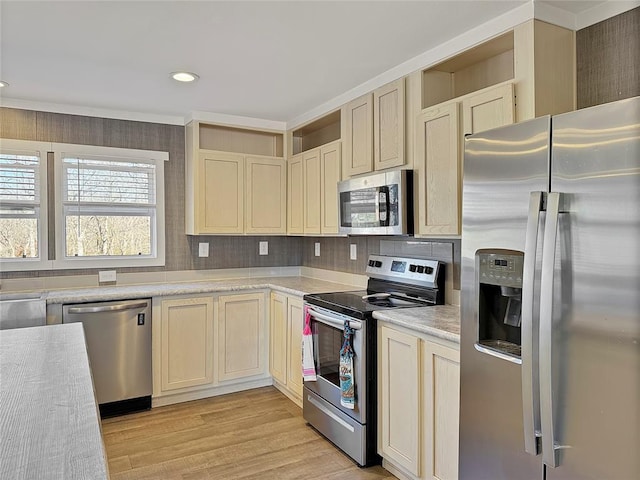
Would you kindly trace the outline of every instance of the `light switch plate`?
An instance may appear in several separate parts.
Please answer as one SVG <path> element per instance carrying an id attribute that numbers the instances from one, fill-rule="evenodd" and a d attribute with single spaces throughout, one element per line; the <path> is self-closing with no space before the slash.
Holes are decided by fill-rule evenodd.
<path id="1" fill-rule="evenodd" d="M 199 251 L 198 256 L 201 257 L 208 257 L 209 255 L 209 243 L 207 242 L 200 242 L 199 245 Z"/>
<path id="2" fill-rule="evenodd" d="M 320 242 L 315 242 L 314 247 L 314 254 L 316 257 L 320 257 Z"/>
<path id="3" fill-rule="evenodd" d="M 350 244 L 350 260 L 357 260 L 357 244 Z"/>
<path id="4" fill-rule="evenodd" d="M 263 241 L 259 242 L 259 255 L 268 255 L 268 242 L 266 241 Z"/>
<path id="5" fill-rule="evenodd" d="M 100 283 L 109 282 L 116 282 L 117 278 L 116 271 L 114 270 L 109 270 L 107 271 L 99 271 L 98 275 L 99 277 L 98 279 Z"/>

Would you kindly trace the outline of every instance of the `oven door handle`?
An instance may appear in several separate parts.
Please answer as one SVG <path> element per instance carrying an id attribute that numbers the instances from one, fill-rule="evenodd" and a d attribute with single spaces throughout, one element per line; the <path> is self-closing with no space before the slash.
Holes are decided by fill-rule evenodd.
<path id="1" fill-rule="evenodd" d="M 315 318 L 318 321 L 327 325 L 340 329 L 344 329 L 344 322 L 336 318 L 331 317 L 320 313 L 316 311 L 309 307 L 308 310 L 311 316 Z M 354 330 L 360 330 L 362 326 L 361 322 L 356 320 L 348 320 L 349 326 L 351 328 Z"/>

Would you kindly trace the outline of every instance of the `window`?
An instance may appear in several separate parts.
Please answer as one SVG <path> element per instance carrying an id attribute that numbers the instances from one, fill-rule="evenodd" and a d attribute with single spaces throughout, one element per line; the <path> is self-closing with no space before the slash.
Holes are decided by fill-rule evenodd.
<path id="1" fill-rule="evenodd" d="M 0 269 L 6 271 L 58 269 L 164 266 L 164 161 L 168 161 L 168 152 L 163 152 L 0 139 Z M 55 202 L 55 207 L 47 205 L 47 198 Z"/>
<path id="2" fill-rule="evenodd" d="M 13 140 L 1 140 L 0 145 L 0 270 L 30 270 L 47 268 L 46 204 L 46 153 L 50 144 Z"/>
<path id="3" fill-rule="evenodd" d="M 84 268 L 91 267 L 164 265 L 164 229 L 163 160 L 167 157 L 167 153 L 69 145 L 56 145 L 56 209 L 57 213 L 56 258 L 54 265 L 61 268 Z"/>

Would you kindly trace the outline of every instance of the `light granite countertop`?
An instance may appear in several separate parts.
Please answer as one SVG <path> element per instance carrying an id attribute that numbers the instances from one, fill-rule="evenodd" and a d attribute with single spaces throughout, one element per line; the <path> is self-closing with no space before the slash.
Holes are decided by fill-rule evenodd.
<path id="1" fill-rule="evenodd" d="M 301 276 L 273 276 L 269 277 L 255 277 L 220 279 L 208 281 L 155 283 L 135 285 L 126 285 L 50 290 L 39 292 L 48 304 L 61 304 L 105 301 L 178 295 L 189 295 L 205 293 L 220 293 L 252 290 L 269 289 L 296 296 L 301 296 L 310 293 L 362 290 L 362 287 Z M 379 311 L 374 313 L 375 318 L 397 324 L 410 329 L 459 343 L 459 307 L 448 305 Z"/>
<path id="2" fill-rule="evenodd" d="M 271 289 L 292 295 L 301 296 L 308 293 L 359 290 L 356 286 L 337 283 L 305 277 L 267 277 L 257 278 L 253 277 L 200 282 L 155 284 L 97 287 L 79 289 L 59 290 L 54 290 L 43 293 L 48 304 L 63 303 L 76 303 L 125 299 L 143 298 L 159 296 L 182 295 L 203 293 L 228 292 L 256 289 Z"/>
<path id="3" fill-rule="evenodd" d="M 437 305 L 437 306 L 376 311 L 372 314 L 376 319 L 401 326 L 415 331 L 460 344 L 460 310 L 458 306 L 450 305 Z"/>
<path id="4" fill-rule="evenodd" d="M 109 478 L 83 331 L 81 323 L 6 330 L 0 331 L 0 403 L 2 410 L 0 417 L 0 436 L 2 443 L 0 450 L 0 478 L 15 480 L 60 480 L 103 480 Z"/>

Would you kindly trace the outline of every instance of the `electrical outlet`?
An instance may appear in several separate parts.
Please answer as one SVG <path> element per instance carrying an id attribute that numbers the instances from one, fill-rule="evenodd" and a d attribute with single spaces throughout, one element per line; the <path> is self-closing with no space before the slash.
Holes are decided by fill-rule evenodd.
<path id="1" fill-rule="evenodd" d="M 320 242 L 315 242 L 314 247 L 314 254 L 316 257 L 320 257 Z"/>
<path id="2" fill-rule="evenodd" d="M 268 255 L 268 242 L 266 241 L 263 241 L 259 242 L 259 255 Z"/>
<path id="3" fill-rule="evenodd" d="M 209 257 L 209 243 L 207 242 L 200 242 L 199 245 L 199 249 L 198 256 L 201 257 Z"/>
<path id="4" fill-rule="evenodd" d="M 99 274 L 99 283 L 112 282 L 116 282 L 117 278 L 116 271 L 114 270 L 111 270 L 107 271 L 99 271 L 98 276 Z"/>
<path id="5" fill-rule="evenodd" d="M 350 260 L 357 260 L 357 244 L 350 244 Z"/>

